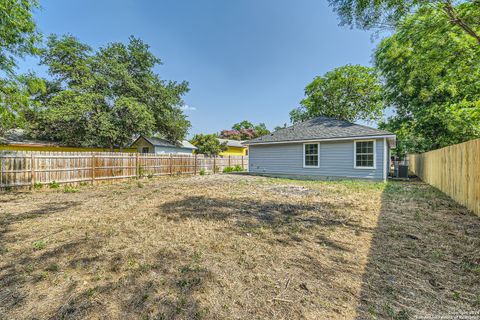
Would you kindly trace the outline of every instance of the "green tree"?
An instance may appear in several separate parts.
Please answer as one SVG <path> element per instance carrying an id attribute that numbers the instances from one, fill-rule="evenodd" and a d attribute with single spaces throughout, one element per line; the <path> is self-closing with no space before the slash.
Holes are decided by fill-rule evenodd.
<path id="1" fill-rule="evenodd" d="M 341 20 L 341 24 L 359 27 L 363 29 L 380 28 L 394 28 L 400 26 L 403 22 L 404 18 L 419 10 L 432 9 L 438 12 L 448 23 L 449 29 L 454 28 L 460 30 L 480 44 L 480 16 L 478 10 L 479 3 L 478 0 L 469 0 L 457 2 L 450 0 L 380 0 L 374 1 L 352 0 L 329 0 L 330 4 L 338 14 Z M 448 37 L 448 33 L 443 34 Z"/>
<path id="2" fill-rule="evenodd" d="M 196 151 L 197 154 L 204 154 L 208 156 L 216 156 L 220 153 L 227 150 L 227 147 L 226 143 L 220 143 L 216 134 L 196 134 L 190 142 L 198 148 Z"/>
<path id="3" fill-rule="evenodd" d="M 394 35 L 383 40 L 376 49 L 374 60 L 383 77 L 387 101 L 396 111 L 395 116 L 379 126 L 396 133 L 402 147 L 412 152 L 420 152 L 438 148 L 480 137 L 480 92 L 479 88 L 480 78 L 480 49 L 475 40 L 458 27 L 452 29 L 439 8 L 422 8 L 414 15 L 407 17 Z"/>
<path id="4" fill-rule="evenodd" d="M 34 0 L 0 0 L 0 70 L 13 75 L 16 65 L 16 58 L 28 55 L 34 55 L 38 53 L 37 43 L 41 40 L 41 35 L 36 29 L 36 25 L 31 12 L 38 6 L 38 2 Z"/>
<path id="5" fill-rule="evenodd" d="M 352 122 L 358 120 L 377 120 L 381 117 L 384 107 L 382 96 L 382 88 L 377 75 L 373 68 L 357 65 L 347 65 L 332 70 L 326 73 L 322 76 L 316 77 L 305 89 L 306 98 L 300 102 L 300 107 L 295 109 L 290 112 L 290 118 L 293 123 L 304 121 L 319 116 L 325 116 Z"/>
<path id="6" fill-rule="evenodd" d="M 127 147 L 133 136 L 141 134 L 147 135 L 154 134 L 159 135 L 173 142 L 183 139 L 190 127 L 190 123 L 180 108 L 183 102 L 182 97 L 188 90 L 188 84 L 162 80 L 152 69 L 162 62 L 151 53 L 147 44 L 137 38 L 131 37 L 128 44 L 112 43 L 96 51 L 69 35 L 60 37 L 53 35 L 48 38 L 47 47 L 42 54 L 41 63 L 47 66 L 52 80 L 47 82 L 47 93 L 36 98 L 42 105 L 38 114 L 33 114 L 31 130 L 35 136 L 59 141 L 69 145 L 111 147 Z"/>
<path id="7" fill-rule="evenodd" d="M 232 129 L 236 130 L 247 129 L 254 128 L 254 125 L 250 122 L 246 120 L 243 121 L 239 123 L 237 123 L 232 126 Z"/>
<path id="8" fill-rule="evenodd" d="M 27 125 L 26 119 L 26 115 L 34 111 L 38 107 L 38 103 L 32 100 L 31 97 L 40 95 L 44 93 L 46 89 L 44 81 L 33 74 L 26 74 L 15 76 L 15 79 L 6 79 L 0 80 L 1 89 L 0 94 L 0 135 L 10 128 L 19 127 L 23 127 Z"/>
<path id="9" fill-rule="evenodd" d="M 254 127 L 257 137 L 260 136 L 262 136 L 270 133 L 270 132 L 267 128 L 265 123 L 260 123 Z"/>
<path id="10" fill-rule="evenodd" d="M 41 38 L 40 34 L 36 29 L 36 25 L 33 19 L 32 12 L 38 5 L 37 1 L 33 0 L 0 0 L 0 71 L 3 76 L 0 80 L 0 134 L 12 127 L 22 124 L 24 117 L 24 113 L 30 105 L 29 96 L 42 89 L 43 85 L 30 74 L 20 76 L 16 75 L 16 59 L 25 57 L 27 55 L 34 55 L 38 53 L 37 46 Z"/>

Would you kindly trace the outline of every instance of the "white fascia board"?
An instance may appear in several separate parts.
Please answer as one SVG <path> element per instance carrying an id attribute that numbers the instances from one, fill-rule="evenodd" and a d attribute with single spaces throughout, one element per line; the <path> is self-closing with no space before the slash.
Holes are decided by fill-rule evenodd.
<path id="1" fill-rule="evenodd" d="M 254 146 L 255 145 L 278 144 L 300 143 L 316 142 L 329 141 L 338 141 L 351 140 L 372 139 L 378 139 L 383 138 L 392 139 L 396 139 L 396 135 L 380 135 L 376 136 L 361 136 L 353 137 L 331 138 L 320 139 L 298 140 L 281 141 L 271 142 L 265 142 L 253 143 L 249 144 L 248 142 L 243 143 L 246 145 Z"/>

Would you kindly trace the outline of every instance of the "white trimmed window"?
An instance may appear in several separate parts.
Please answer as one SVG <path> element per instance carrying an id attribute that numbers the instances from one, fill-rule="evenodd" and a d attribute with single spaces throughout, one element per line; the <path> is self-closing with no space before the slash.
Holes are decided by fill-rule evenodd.
<path id="1" fill-rule="evenodd" d="M 314 167 L 318 168 L 319 166 L 319 143 L 305 143 L 304 146 L 304 158 L 303 156 L 304 163 L 304 167 L 308 168 L 309 167 Z"/>
<path id="2" fill-rule="evenodd" d="M 354 142 L 354 162 L 355 160 L 354 167 L 357 169 L 375 169 L 376 161 L 376 155 L 375 140 L 360 140 Z"/>

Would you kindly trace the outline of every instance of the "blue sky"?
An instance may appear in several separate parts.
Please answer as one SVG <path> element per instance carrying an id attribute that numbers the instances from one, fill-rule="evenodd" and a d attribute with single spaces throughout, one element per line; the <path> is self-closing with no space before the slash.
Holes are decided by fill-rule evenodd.
<path id="1" fill-rule="evenodd" d="M 264 122 L 269 128 L 289 122 L 289 112 L 302 100 L 304 87 L 316 76 L 341 65 L 350 64 L 371 65 L 371 53 L 376 44 L 371 41 L 371 33 L 339 26 L 337 17 L 325 0 L 161 0 L 154 1 L 128 0 L 84 0 L 80 1 L 40 0 L 42 8 L 34 14 L 40 30 L 44 35 L 71 33 L 82 41 L 96 48 L 110 42 L 125 42 L 130 35 L 137 36 L 149 44 L 153 53 L 165 63 L 156 70 L 162 78 L 177 81 L 188 80 L 191 91 L 183 98 L 190 109 L 185 111 L 193 125 L 189 134 L 218 132 L 244 119 L 255 123 Z M 32 70 L 44 73 L 36 64 L 36 60 L 30 58 L 20 63 L 21 71 Z"/>

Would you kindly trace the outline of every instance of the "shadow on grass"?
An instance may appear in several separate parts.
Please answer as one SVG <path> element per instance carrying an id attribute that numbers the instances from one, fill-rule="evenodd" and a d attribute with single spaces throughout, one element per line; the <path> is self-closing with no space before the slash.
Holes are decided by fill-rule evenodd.
<path id="1" fill-rule="evenodd" d="M 42 204 L 39 208 L 25 212 L 19 213 L 6 213 L 0 216 L 0 251 L 3 246 L 3 238 L 8 234 L 10 225 L 16 223 L 20 223 L 26 220 L 34 219 L 38 218 L 42 218 L 48 215 L 51 215 L 58 212 L 61 212 L 80 205 L 81 203 L 77 201 L 65 201 L 67 202 L 62 202 L 46 204 Z"/>
<path id="2" fill-rule="evenodd" d="M 440 316 L 456 311 L 479 310 L 480 303 L 480 219 L 434 188 L 420 182 L 389 182 L 382 196 L 382 206 L 368 256 L 368 262 L 363 276 L 361 294 L 357 312 L 357 319 L 412 319 L 418 315 Z"/>
<path id="3" fill-rule="evenodd" d="M 234 229 L 249 232 L 254 232 L 268 229 L 292 236 L 307 229 L 319 226 L 340 226 L 360 231 L 370 232 L 371 230 L 362 226 L 356 221 L 352 220 L 348 211 L 328 202 L 317 202 L 309 204 L 254 200 L 250 198 L 229 199 L 200 196 L 190 196 L 177 201 L 168 202 L 160 206 L 159 211 L 168 219 L 178 220 L 187 219 L 194 219 L 218 221 L 230 221 Z M 339 249 L 345 249 L 343 246 L 329 242 L 324 239 L 318 241 Z"/>
<path id="4" fill-rule="evenodd" d="M 105 261 L 104 265 L 110 266 L 110 272 L 124 274 L 120 278 L 113 281 L 107 281 L 71 295 L 55 312 L 52 318 L 59 319 L 85 319 L 93 315 L 106 317 L 112 313 L 106 313 L 102 301 L 108 301 L 108 306 L 118 306 L 117 312 L 124 317 L 130 317 L 146 319 L 201 319 L 206 312 L 199 304 L 194 295 L 211 277 L 210 272 L 199 265 L 198 261 L 190 261 L 178 269 L 177 263 L 182 259 L 174 253 L 159 251 L 156 255 L 154 263 L 134 266 L 130 265 L 129 270 L 125 270 L 125 257 L 118 255 Z"/>
<path id="5" fill-rule="evenodd" d="M 28 314 L 14 315 L 23 308 L 32 305 L 32 299 L 38 295 L 34 288 L 38 285 L 44 286 L 53 281 L 52 289 L 63 299 L 50 299 L 40 302 L 48 313 L 37 313 L 34 309 L 28 316 L 33 318 L 66 319 L 104 318 L 111 314 L 111 310 L 106 310 L 103 301 L 107 301 L 107 305 L 118 308 L 118 313 L 133 318 L 174 319 L 199 319 L 205 312 L 194 297 L 194 293 L 202 287 L 211 277 L 210 272 L 201 266 L 199 259 L 186 259 L 182 256 L 159 249 L 157 253 L 149 253 L 150 261 L 146 264 L 142 255 L 123 251 L 110 255 L 105 249 L 108 239 L 103 233 L 67 237 L 65 242 L 54 241 L 37 248 L 33 246 L 17 250 L 14 255 L 6 251 L 0 253 L 0 257 L 9 257 L 0 262 L 0 319 L 22 318 Z M 26 212 L 3 215 L 0 221 L 0 226 L 2 230 L 0 247 L 12 247 L 16 240 L 15 236 L 8 236 L 12 225 L 34 219 L 49 216 L 55 213 L 62 213 L 81 204 L 77 202 L 60 202 L 49 204 Z M 47 296 L 45 292 L 39 296 Z"/>
<path id="6" fill-rule="evenodd" d="M 77 201 L 67 201 L 65 202 L 52 203 L 46 204 L 42 204 L 39 208 L 25 212 L 17 214 L 7 213 L 1 217 L 0 223 L 0 227 L 4 227 L 4 228 L 10 224 L 25 221 L 23 220 L 33 219 L 41 216 L 50 215 L 59 212 L 64 211 L 82 204 Z"/>

